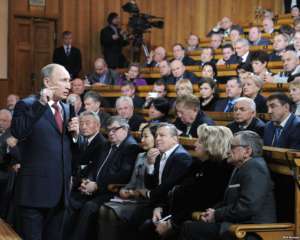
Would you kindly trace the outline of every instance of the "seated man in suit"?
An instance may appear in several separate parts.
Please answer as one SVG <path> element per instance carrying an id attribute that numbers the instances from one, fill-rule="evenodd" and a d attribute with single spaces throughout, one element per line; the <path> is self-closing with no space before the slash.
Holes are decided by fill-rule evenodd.
<path id="1" fill-rule="evenodd" d="M 171 63 L 172 78 L 168 80 L 167 84 L 176 84 L 177 81 L 181 79 L 189 79 L 193 84 L 197 84 L 199 80 L 195 74 L 186 70 L 185 66 L 181 61 L 177 60 L 173 60 Z"/>
<path id="2" fill-rule="evenodd" d="M 108 190 L 108 184 L 124 183 L 125 184 L 129 181 L 136 157 L 140 150 L 137 143 L 132 136 L 129 135 L 129 126 L 126 120 L 118 116 L 114 116 L 109 119 L 107 129 L 109 142 L 104 145 L 99 154 L 94 154 L 91 156 L 93 159 L 91 164 L 84 168 L 81 174 L 81 178 L 76 185 L 76 182 L 71 193 L 71 208 L 69 209 L 72 214 L 68 222 L 68 227 L 72 227 L 72 229 L 68 229 L 72 234 L 70 239 L 75 240 L 84 239 L 91 239 L 95 237 L 96 233 L 92 230 L 96 221 L 94 218 L 100 206 L 115 195 Z M 73 212 L 78 212 L 79 214 L 77 219 Z M 72 220 L 76 222 L 72 224 Z"/>
<path id="3" fill-rule="evenodd" d="M 251 56 L 250 49 L 250 45 L 248 40 L 243 38 L 238 40 L 237 40 L 235 44 L 235 50 L 238 57 L 239 57 L 240 63 L 249 63 L 250 65 Z"/>
<path id="4" fill-rule="evenodd" d="M 84 108 L 87 112 L 88 111 L 96 113 L 99 116 L 102 127 L 106 128 L 105 127 L 107 126 L 107 122 L 110 116 L 108 113 L 104 112 L 101 108 L 102 100 L 100 96 L 97 92 L 92 91 L 88 91 L 84 96 Z"/>
<path id="5" fill-rule="evenodd" d="M 145 108 L 149 108 L 150 104 L 151 101 L 155 98 L 166 98 L 167 94 L 167 86 L 162 79 L 158 79 L 158 80 L 154 82 L 151 92 L 150 91 L 146 97 L 146 100 L 143 107 Z"/>
<path id="6" fill-rule="evenodd" d="M 273 45 L 273 51 L 269 56 L 269 60 L 272 61 L 281 61 L 281 57 L 284 52 L 289 44 L 289 37 L 285 34 L 284 34 L 281 33 L 274 36 Z"/>
<path id="7" fill-rule="evenodd" d="M 228 80 L 226 84 L 226 90 L 225 88 L 226 94 L 226 98 L 224 99 L 219 100 L 216 104 L 215 111 L 218 112 L 232 112 L 233 110 L 235 100 L 239 98 L 241 96 L 242 92 L 242 83 L 240 79 L 238 78 L 232 78 Z"/>
<path id="8" fill-rule="evenodd" d="M 135 113 L 134 112 L 134 107 L 133 102 L 131 98 L 127 96 L 121 96 L 123 97 L 119 97 L 116 101 L 116 108 L 118 115 L 127 120 L 131 131 L 138 131 L 141 124 L 141 123 L 145 122 L 144 118 L 141 116 Z"/>
<path id="9" fill-rule="evenodd" d="M 240 131 L 250 130 L 255 132 L 258 133 L 262 138 L 264 131 L 265 123 L 261 120 L 257 118 L 256 117 L 256 105 L 254 101 L 255 100 L 245 97 L 241 97 L 236 100 L 234 106 L 233 111 L 234 121 L 228 124 L 227 127 L 230 128 L 233 133 Z"/>
<path id="10" fill-rule="evenodd" d="M 79 78 L 76 78 L 71 81 L 71 92 L 80 96 L 80 97 L 83 102 L 83 98 L 85 93 L 85 84 L 83 79 Z"/>
<path id="11" fill-rule="evenodd" d="M 273 223 L 276 221 L 275 202 L 273 191 L 273 183 L 267 165 L 262 157 L 263 149 L 263 143 L 259 135 L 251 131 L 242 131 L 235 134 L 231 142 L 231 149 L 228 160 L 228 163 L 232 164 L 235 168 L 232 173 L 223 201 L 213 208 L 208 208 L 201 218 L 203 222 L 186 221 L 183 226 L 180 239 L 191 239 L 195 240 L 199 239 L 234 239 L 229 232 L 229 228 L 231 224 L 246 223 Z M 252 234 L 251 239 L 262 239 Z M 247 235 L 246 239 L 250 239 Z"/>
<path id="12" fill-rule="evenodd" d="M 150 201 L 150 204 L 143 206 L 136 211 L 128 222 L 130 226 L 135 228 L 141 224 L 147 219 L 151 218 L 155 204 L 163 203 L 167 201 L 168 197 L 168 192 L 174 187 L 187 171 L 192 162 L 192 159 L 190 155 L 179 143 L 178 135 L 176 127 L 172 124 L 166 123 L 160 123 L 158 126 L 155 139 L 155 148 L 153 148 L 148 152 L 146 169 L 144 178 L 146 190 L 140 191 L 142 195 Z M 132 238 L 123 238 L 127 240 Z"/>
<path id="13" fill-rule="evenodd" d="M 173 53 L 174 59 L 172 59 L 172 61 L 177 60 L 182 62 L 182 64 L 186 66 L 195 65 L 195 61 L 191 58 L 187 56 L 186 55 L 185 50 L 182 44 L 178 43 L 177 43 L 173 45 Z"/>
<path id="14" fill-rule="evenodd" d="M 169 82 L 172 82 L 173 76 L 172 77 L 170 62 L 166 61 L 168 60 L 165 60 L 161 61 L 158 67 L 159 67 L 159 70 L 162 81 L 163 80 L 165 84 L 169 84 Z"/>
<path id="15" fill-rule="evenodd" d="M 63 39 L 63 46 L 55 49 L 53 55 L 53 63 L 56 63 L 61 65 L 65 67 L 68 71 L 72 79 L 77 78 L 81 70 L 81 53 L 79 49 L 77 48 L 72 46 L 72 42 L 73 40 L 72 36 L 72 32 L 68 31 L 64 31 L 62 35 Z"/>
<path id="16" fill-rule="evenodd" d="M 271 115 L 271 120 L 266 124 L 264 134 L 264 144 L 268 146 L 296 149 L 300 149 L 300 140 L 299 136 L 300 132 L 300 118 L 294 115 L 292 111 L 292 103 L 289 97 L 283 93 L 274 93 L 267 98 L 268 113 Z"/>
<path id="17" fill-rule="evenodd" d="M 230 44 L 226 44 L 222 46 L 222 50 L 223 58 L 218 60 L 216 64 L 218 65 L 231 64 L 238 64 L 239 62 L 237 55 L 235 54 L 233 46 Z"/>
<path id="18" fill-rule="evenodd" d="M 202 50 L 201 49 L 201 47 L 199 45 L 200 40 L 199 36 L 198 36 L 195 34 L 190 34 L 187 40 L 187 46 L 186 48 L 187 52 L 198 51 Z"/>
<path id="19" fill-rule="evenodd" d="M 150 56 L 147 58 L 146 67 L 158 67 L 161 61 L 165 60 L 166 58 L 166 53 L 167 55 L 165 48 L 161 46 L 158 47 L 154 49 L 156 50 L 150 52 Z"/>
<path id="20" fill-rule="evenodd" d="M 265 17 L 263 20 L 262 24 L 263 26 L 263 31 L 264 33 L 273 34 L 275 32 L 273 19 L 269 17 Z"/>
<path id="21" fill-rule="evenodd" d="M 95 85 L 115 85 L 116 82 L 119 76 L 118 73 L 111 69 L 109 69 L 104 59 L 102 58 L 97 58 L 94 63 L 94 72 L 88 75 L 88 80 L 90 84 Z"/>
<path id="22" fill-rule="evenodd" d="M 196 63 L 202 67 L 206 63 L 210 63 L 215 64 L 216 62 L 214 58 L 214 49 L 211 47 L 206 47 L 202 49 L 200 56 L 200 61 L 199 61 Z"/>
<path id="23" fill-rule="evenodd" d="M 249 29 L 249 31 L 248 38 L 250 42 L 251 46 L 267 46 L 271 44 L 271 43 L 268 39 L 264 38 L 261 37 L 261 32 L 259 27 L 255 26 L 254 26 Z"/>
<path id="24" fill-rule="evenodd" d="M 208 117 L 201 111 L 200 106 L 200 99 L 193 95 L 184 95 L 182 96 L 177 98 L 176 101 L 176 113 L 177 117 L 174 123 L 178 130 L 180 130 L 182 136 L 193 137 L 197 137 L 197 130 L 198 126 L 204 123 L 206 123 L 209 125 L 214 125 L 214 124 L 213 120 Z"/>
<path id="25" fill-rule="evenodd" d="M 20 97 L 16 94 L 9 94 L 6 99 L 6 109 L 8 109 L 13 115 L 13 111 L 17 102 L 19 101 Z"/>
<path id="26" fill-rule="evenodd" d="M 131 98 L 133 102 L 135 108 L 143 108 L 144 104 L 144 100 L 140 97 L 136 95 L 136 85 L 134 83 L 127 81 L 126 82 L 125 81 L 121 87 L 121 92 L 123 96 L 126 96 Z"/>
<path id="27" fill-rule="evenodd" d="M 220 33 L 212 33 L 210 37 L 210 47 L 211 47 L 215 50 L 221 48 L 223 40 L 223 35 Z"/>

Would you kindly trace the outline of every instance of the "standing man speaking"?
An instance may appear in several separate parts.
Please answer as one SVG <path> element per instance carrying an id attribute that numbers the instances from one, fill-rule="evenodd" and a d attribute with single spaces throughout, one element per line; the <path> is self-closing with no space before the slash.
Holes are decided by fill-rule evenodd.
<path id="1" fill-rule="evenodd" d="M 63 66 L 56 64 L 50 64 L 42 68 L 41 72 L 43 77 L 44 88 L 41 92 L 40 96 L 31 96 L 19 101 L 16 106 L 12 122 L 12 135 L 18 139 L 21 155 L 21 167 L 17 182 L 17 194 L 16 199 L 20 210 L 21 230 L 22 239 L 29 240 L 62 239 L 63 214 L 68 201 L 71 172 L 71 142 L 72 138 L 71 133 L 77 133 L 78 129 L 78 119 L 71 116 L 70 106 L 61 101 L 67 98 L 70 88 L 70 76 L 67 70 Z"/>

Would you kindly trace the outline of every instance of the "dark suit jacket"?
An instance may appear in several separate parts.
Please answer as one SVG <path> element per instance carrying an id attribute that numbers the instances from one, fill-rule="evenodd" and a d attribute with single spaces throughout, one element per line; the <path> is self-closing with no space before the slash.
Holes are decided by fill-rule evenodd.
<path id="1" fill-rule="evenodd" d="M 192 162 L 192 158 L 188 152 L 180 145 L 171 153 L 171 154 L 167 160 L 162 174 L 161 180 L 161 184 L 159 184 L 159 175 L 160 155 L 156 160 L 153 174 L 148 174 L 146 169 L 145 178 L 145 187 L 150 190 L 150 201 L 154 203 L 162 202 L 166 202 L 167 195 L 169 191 L 173 188 L 175 184 L 177 184 L 179 179 L 181 179 L 183 175 L 185 175 L 188 169 Z"/>
<path id="2" fill-rule="evenodd" d="M 225 61 L 225 64 L 238 64 L 239 63 L 239 59 L 237 55 L 235 54 L 233 54 L 229 59 Z"/>
<path id="3" fill-rule="evenodd" d="M 133 102 L 134 108 L 143 108 L 144 104 L 144 100 L 140 97 L 136 95 L 135 94 L 133 100 L 132 98 Z"/>
<path id="4" fill-rule="evenodd" d="M 124 40 L 124 39 L 120 33 L 120 29 L 117 30 L 119 34 L 119 38 L 115 40 L 112 37 L 115 33 L 113 29 L 109 26 L 105 26 L 101 31 L 100 36 L 100 42 L 104 56 L 106 62 L 109 68 L 113 68 L 114 69 L 120 67 L 126 67 L 127 64 L 124 56 L 122 53 L 122 49 L 126 44 L 127 46 L 128 42 Z"/>
<path id="5" fill-rule="evenodd" d="M 281 135 L 280 133 L 279 143 L 276 147 L 288 148 L 295 149 L 300 149 L 300 137 L 299 139 L 300 133 L 300 118 L 292 113 L 285 126 L 282 130 Z M 264 132 L 264 145 L 271 146 L 273 141 L 275 130 L 274 122 L 270 121 L 266 124 Z"/>
<path id="6" fill-rule="evenodd" d="M 275 51 L 273 51 L 273 52 L 269 54 L 269 61 L 281 61 L 281 56 L 277 55 Z"/>
<path id="7" fill-rule="evenodd" d="M 187 66 L 191 66 L 196 64 L 196 63 L 193 59 L 188 56 L 185 56 L 182 60 L 183 65 Z"/>
<path id="8" fill-rule="evenodd" d="M 197 136 L 197 130 L 198 126 L 204 123 L 206 123 L 209 125 L 214 125 L 214 121 L 210 118 L 208 117 L 200 110 L 197 115 L 195 120 L 192 124 L 191 128 L 189 132 L 189 135 L 196 138 Z M 180 119 L 181 118 L 176 118 L 174 124 L 181 132 L 182 130 L 182 135 L 180 136 L 186 136 L 187 125 L 183 123 Z"/>
<path id="9" fill-rule="evenodd" d="M 101 124 L 101 128 L 106 128 L 108 119 L 111 117 L 109 113 L 105 112 L 102 110 L 101 109 L 98 113 L 98 115 L 100 119 Z"/>
<path id="10" fill-rule="evenodd" d="M 103 83 L 106 84 L 111 85 L 115 85 L 117 81 L 118 77 L 119 79 L 119 74 L 115 71 L 109 68 L 105 74 L 105 79 Z M 90 84 L 99 83 L 99 80 L 100 76 L 95 72 L 91 73 L 93 74 L 88 75 L 88 79 L 90 83 Z"/>
<path id="11" fill-rule="evenodd" d="M 129 119 L 128 123 L 130 127 L 130 130 L 133 131 L 138 131 L 141 123 L 145 122 L 144 118 L 141 116 L 135 113 L 134 113 L 132 117 Z"/>
<path id="12" fill-rule="evenodd" d="M 81 70 L 81 53 L 79 49 L 74 47 L 71 47 L 71 50 L 69 56 L 66 55 L 63 45 L 62 47 L 56 48 L 54 51 L 53 58 L 53 62 L 64 66 L 67 69 L 71 76 L 71 78 L 75 78 L 78 77 L 79 73 Z"/>
<path id="13" fill-rule="evenodd" d="M 267 46 L 271 44 L 271 43 L 268 39 L 264 38 L 261 38 L 259 41 L 255 42 L 250 42 L 250 45 L 255 46 Z"/>
<path id="14" fill-rule="evenodd" d="M 53 114 L 49 105 L 43 105 L 38 101 L 37 97 L 32 96 L 18 101 L 14 113 L 11 130 L 13 136 L 19 140 L 18 146 L 20 150 L 22 167 L 19 172 L 17 182 L 17 204 L 29 207 L 40 207 L 51 208 L 57 205 L 62 198 L 67 205 L 70 182 L 71 172 L 71 137 L 66 129 L 70 118 L 70 106 L 61 102 L 64 113 L 64 119 L 63 134 L 58 130 Z"/>
<path id="15" fill-rule="evenodd" d="M 275 201 L 273 193 L 273 185 L 268 168 L 263 158 L 256 157 L 249 160 L 240 167 L 238 171 L 234 170 L 231 177 L 230 181 L 224 196 L 224 201 L 215 208 L 215 219 L 217 223 L 221 223 L 221 232 L 227 231 L 230 223 L 272 223 L 276 221 L 276 216 Z"/>
<path id="16" fill-rule="evenodd" d="M 238 123 L 234 121 L 228 124 L 227 127 L 231 129 L 232 132 L 235 133 L 241 131 L 249 130 L 253 131 L 257 133 L 263 138 L 264 132 L 265 123 L 261 120 L 257 118 L 253 118 L 253 119 L 246 129 L 242 129 L 240 128 Z"/>
<path id="17" fill-rule="evenodd" d="M 182 76 L 183 77 L 177 78 L 173 76 L 168 79 L 167 80 L 166 84 L 176 84 L 176 82 L 180 79 L 188 79 L 190 80 L 192 84 L 196 84 L 199 83 L 199 79 L 194 73 L 187 71 L 185 71 Z"/>
<path id="18" fill-rule="evenodd" d="M 227 98 L 223 99 L 219 99 L 216 104 L 215 107 L 215 111 L 218 112 L 224 112 L 225 109 L 228 103 L 229 99 Z"/>
<path id="19" fill-rule="evenodd" d="M 204 106 L 202 104 L 203 100 L 204 99 L 200 98 L 200 106 L 202 111 L 215 111 L 215 108 L 218 100 L 217 97 L 213 97 L 213 98 L 208 104 Z"/>
<path id="20" fill-rule="evenodd" d="M 259 113 L 267 113 L 268 111 L 267 105 L 266 102 L 266 98 L 260 94 L 259 94 L 255 97 L 254 101 L 256 105 L 256 112 Z"/>

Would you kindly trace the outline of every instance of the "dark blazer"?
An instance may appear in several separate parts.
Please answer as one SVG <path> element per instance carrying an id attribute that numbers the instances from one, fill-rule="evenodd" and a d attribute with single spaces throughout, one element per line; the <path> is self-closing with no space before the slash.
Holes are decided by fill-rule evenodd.
<path id="1" fill-rule="evenodd" d="M 216 104 L 215 107 L 215 111 L 218 112 L 224 112 L 225 109 L 228 103 L 229 99 L 227 98 L 223 99 L 219 99 Z"/>
<path id="2" fill-rule="evenodd" d="M 225 62 L 225 64 L 238 64 L 239 63 L 239 59 L 237 55 L 235 54 L 231 55 L 231 56 L 228 60 L 224 60 Z"/>
<path id="3" fill-rule="evenodd" d="M 153 60 L 149 63 L 146 63 L 145 66 L 148 67 L 157 67 L 158 66 L 158 62 L 157 62 Z"/>
<path id="4" fill-rule="evenodd" d="M 184 58 L 182 60 L 183 65 L 187 66 L 191 66 L 196 64 L 196 63 L 192 58 L 188 56 L 184 56 Z"/>
<path id="5" fill-rule="evenodd" d="M 106 84 L 111 85 L 115 85 L 117 81 L 118 77 L 119 79 L 119 74 L 115 71 L 111 69 L 107 69 L 107 72 L 105 74 L 105 79 L 103 83 Z M 95 72 L 92 73 L 88 75 L 88 81 L 91 83 L 89 84 L 99 83 L 99 80 L 100 76 Z"/>
<path id="6" fill-rule="evenodd" d="M 295 149 L 300 149 L 300 118 L 292 113 L 281 133 L 280 136 L 278 145 L 276 147 L 288 148 Z M 275 130 L 274 122 L 270 121 L 266 124 L 264 132 L 264 145 L 271 146 L 273 141 Z"/>
<path id="7" fill-rule="evenodd" d="M 53 114 L 49 105 L 42 105 L 35 96 L 31 96 L 17 102 L 14 113 L 11 130 L 13 136 L 20 140 L 18 145 L 22 159 L 22 166 L 19 172 L 17 181 L 17 203 L 23 206 L 40 208 L 41 207 L 50 208 L 56 206 L 62 198 L 65 204 L 68 204 L 68 197 L 71 173 L 71 137 L 66 129 L 70 118 L 71 106 L 60 101 L 63 111 L 64 119 L 63 134 L 58 130 Z"/>
<path id="8" fill-rule="evenodd" d="M 145 122 L 144 118 L 141 116 L 135 113 L 134 113 L 132 117 L 129 119 L 128 123 L 130 127 L 130 130 L 133 131 L 138 131 L 141 123 Z"/>
<path id="9" fill-rule="evenodd" d="M 257 133 L 263 138 L 264 132 L 265 123 L 261 120 L 257 118 L 253 118 L 253 119 L 249 125 L 248 125 L 246 129 L 244 129 L 240 128 L 238 123 L 234 121 L 228 124 L 227 127 L 230 128 L 233 133 L 235 133 L 241 131 L 249 130 L 253 131 Z"/>
<path id="10" fill-rule="evenodd" d="M 256 105 L 256 112 L 259 113 L 267 113 L 268 111 L 267 105 L 266 102 L 266 98 L 260 94 L 259 94 L 255 97 L 254 101 Z"/>
<path id="11" fill-rule="evenodd" d="M 188 152 L 179 144 L 178 147 L 174 150 L 166 161 L 165 167 L 164 167 L 161 180 L 161 184 L 159 184 L 159 174 L 160 156 L 157 157 L 154 167 L 154 171 L 152 175 L 148 174 L 146 169 L 145 178 L 145 187 L 150 190 L 150 201 L 154 203 L 161 202 L 165 202 L 169 191 L 173 188 L 175 184 L 177 184 L 179 179 L 181 179 L 183 175 L 185 175 L 188 169 L 192 162 L 192 158 Z"/>
<path id="12" fill-rule="evenodd" d="M 251 58 L 252 54 L 250 51 L 246 59 L 246 61 L 242 62 L 242 57 L 238 56 L 237 55 L 240 64 L 241 63 L 251 64 Z"/>
<path id="13" fill-rule="evenodd" d="M 101 109 L 98 113 L 98 115 L 100 119 L 101 124 L 101 128 L 106 128 L 108 119 L 111 117 L 109 113 L 105 112 L 102 110 Z"/>
<path id="14" fill-rule="evenodd" d="M 120 29 L 117 29 L 119 36 L 119 38 L 115 40 L 112 37 L 115 33 L 113 29 L 109 26 L 105 26 L 101 31 L 100 36 L 100 42 L 105 60 L 109 68 L 113 68 L 114 69 L 120 67 L 126 67 L 127 63 L 126 59 L 122 53 L 122 48 L 129 43 L 123 38 L 123 37 L 120 33 Z"/>
<path id="15" fill-rule="evenodd" d="M 192 212 L 197 211 L 204 211 L 208 208 L 222 201 L 226 187 L 228 183 L 231 172 L 231 168 L 226 164 L 226 160 L 220 161 L 206 160 L 208 161 L 195 160 L 193 164 L 190 167 L 187 173 L 176 187 L 172 190 L 172 194 L 169 199 L 170 214 L 172 214 L 172 223 L 179 224 L 186 220 L 191 219 Z"/>
<path id="16" fill-rule="evenodd" d="M 56 48 L 54 51 L 53 58 L 53 62 L 64 66 L 68 71 L 71 76 L 71 78 L 77 78 L 81 70 L 82 65 L 81 60 L 81 53 L 79 49 L 74 47 L 71 47 L 70 54 L 67 56 L 65 52 L 63 45 L 62 47 Z"/>
<path id="17" fill-rule="evenodd" d="M 198 126 L 204 123 L 206 123 L 209 125 L 213 125 L 215 124 L 213 120 L 205 115 L 204 112 L 203 112 L 200 110 L 197 115 L 195 120 L 192 124 L 191 128 L 188 135 L 186 135 L 187 127 L 187 125 L 183 123 L 180 119 L 181 118 L 176 118 L 174 124 L 178 130 L 182 131 L 181 137 L 182 136 L 191 136 L 196 138 L 197 136 L 197 130 Z"/>
<path id="18" fill-rule="evenodd" d="M 259 41 L 255 42 L 250 42 L 250 45 L 253 46 L 267 46 L 271 44 L 271 43 L 268 39 L 264 38 L 261 38 Z"/>
<path id="19" fill-rule="evenodd" d="M 194 73 L 187 71 L 185 71 L 182 76 L 182 77 L 177 78 L 172 75 L 172 77 L 168 79 L 167 80 L 166 84 L 176 84 L 176 82 L 180 79 L 188 79 L 190 80 L 192 84 L 196 84 L 199 83 L 199 79 Z"/>
<path id="20" fill-rule="evenodd" d="M 269 54 L 269 61 L 281 61 L 281 56 L 279 55 L 274 51 L 273 52 Z"/>
<path id="21" fill-rule="evenodd" d="M 132 98 L 133 102 L 134 108 L 143 108 L 144 104 L 144 100 L 140 97 L 136 95 L 134 95 L 133 100 Z"/>
<path id="22" fill-rule="evenodd" d="M 228 230 L 230 223 L 272 223 L 276 221 L 276 216 L 275 201 L 273 193 L 273 185 L 268 168 L 263 158 L 256 157 L 249 160 L 238 169 L 235 169 L 233 172 L 224 196 L 224 200 L 215 210 L 215 220 L 217 223 L 221 223 L 221 233 Z"/>
<path id="23" fill-rule="evenodd" d="M 206 105 L 204 107 L 202 104 L 203 100 L 204 99 L 200 98 L 200 107 L 202 111 L 215 111 L 215 108 L 218 100 L 217 97 L 213 97 L 211 101 Z"/>

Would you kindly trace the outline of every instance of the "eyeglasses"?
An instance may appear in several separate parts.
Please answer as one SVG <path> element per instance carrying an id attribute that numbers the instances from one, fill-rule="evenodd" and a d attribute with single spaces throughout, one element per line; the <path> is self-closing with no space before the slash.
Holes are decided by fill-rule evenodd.
<path id="1" fill-rule="evenodd" d="M 237 145 L 231 144 L 230 146 L 231 150 L 232 150 L 238 147 L 245 147 L 243 148 L 250 146 L 248 145 L 240 145 L 242 144 Z"/>
<path id="2" fill-rule="evenodd" d="M 110 133 L 114 133 L 118 130 L 124 127 L 120 126 L 120 127 L 108 128 L 107 131 L 108 133 L 112 132 Z"/>

